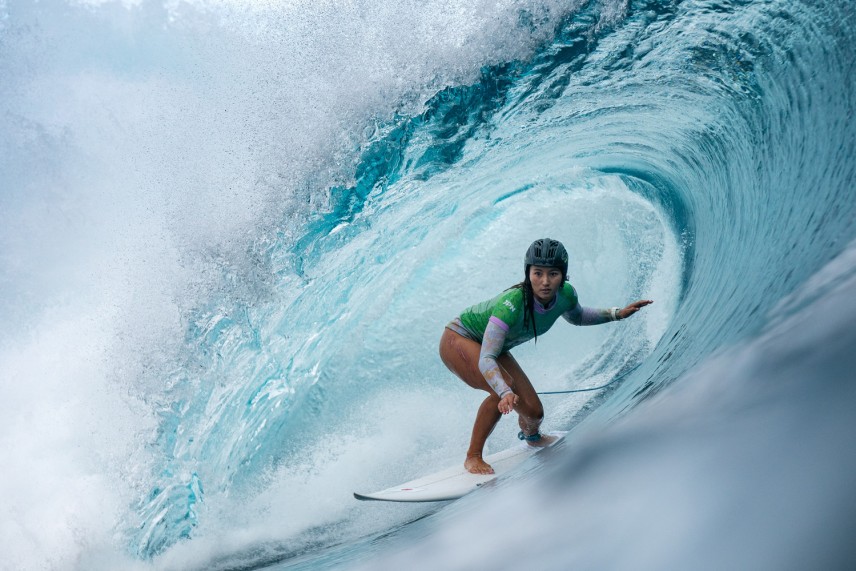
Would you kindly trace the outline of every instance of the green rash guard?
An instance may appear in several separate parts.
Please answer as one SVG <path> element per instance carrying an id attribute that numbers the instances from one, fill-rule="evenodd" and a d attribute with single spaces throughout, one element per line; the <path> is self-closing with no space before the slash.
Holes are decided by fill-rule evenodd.
<path id="1" fill-rule="evenodd" d="M 470 307 L 463 311 L 460 316 L 447 325 L 449 329 L 480 344 L 479 368 L 488 384 L 500 398 L 512 391 L 503 377 L 496 358 L 514 347 L 534 338 L 535 334 L 531 321 L 524 327 L 524 301 L 523 290 L 519 288 L 510 288 L 492 299 Z M 533 319 L 539 335 L 548 331 L 560 316 L 574 325 L 594 325 L 616 320 L 618 308 L 605 309 L 585 308 L 579 304 L 576 291 L 567 281 L 551 303 L 545 307 L 535 299 Z"/>
<path id="2" fill-rule="evenodd" d="M 502 353 L 512 348 L 534 338 L 535 334 L 531 320 L 527 327 L 524 326 L 524 297 L 523 290 L 519 288 L 510 288 L 492 299 L 467 308 L 460 315 L 460 322 L 473 339 L 481 343 L 489 322 L 493 322 L 506 332 Z M 565 282 L 553 302 L 545 308 L 536 300 L 535 304 L 534 321 L 538 334 L 542 334 L 549 330 L 559 317 L 579 304 L 577 294 L 571 283 Z"/>

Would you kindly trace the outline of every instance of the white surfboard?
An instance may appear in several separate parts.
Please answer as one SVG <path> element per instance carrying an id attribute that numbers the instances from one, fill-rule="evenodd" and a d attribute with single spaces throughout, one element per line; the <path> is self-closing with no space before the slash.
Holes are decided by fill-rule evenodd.
<path id="1" fill-rule="evenodd" d="M 354 493 L 355 499 L 397 502 L 423 502 L 456 500 L 502 475 L 510 472 L 531 456 L 544 448 L 532 446 L 525 442 L 521 442 L 509 449 L 489 455 L 485 459 L 495 470 L 495 474 L 479 475 L 470 473 L 464 469 L 463 462 L 455 466 L 430 475 L 372 493 Z M 559 441 L 566 434 L 553 432 L 548 434 L 559 437 L 550 446 Z"/>

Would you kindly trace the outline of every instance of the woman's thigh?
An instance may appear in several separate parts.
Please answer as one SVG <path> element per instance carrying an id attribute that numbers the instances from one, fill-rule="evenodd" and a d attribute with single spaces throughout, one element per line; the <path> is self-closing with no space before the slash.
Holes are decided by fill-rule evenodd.
<path id="1" fill-rule="evenodd" d="M 439 352 L 441 359 L 448 369 L 471 387 L 491 392 L 490 388 L 480 370 L 478 365 L 481 348 L 480 344 L 464 337 L 448 329 L 444 329 L 440 342 Z"/>
<path id="2" fill-rule="evenodd" d="M 445 329 L 440 341 L 440 356 L 446 367 L 471 387 L 495 394 L 486 381 L 478 365 L 481 351 L 481 345 L 450 330 Z M 522 402 L 523 412 L 527 414 L 537 414 L 541 407 L 540 401 L 530 381 L 517 362 L 510 353 L 502 353 L 497 360 L 502 376 Z"/>

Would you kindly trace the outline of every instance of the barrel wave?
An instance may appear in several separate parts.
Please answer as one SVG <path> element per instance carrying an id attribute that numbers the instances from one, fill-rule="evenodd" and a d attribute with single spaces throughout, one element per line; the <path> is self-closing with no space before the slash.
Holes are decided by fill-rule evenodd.
<path id="1" fill-rule="evenodd" d="M 856 563 L 853 429 L 856 297 L 856 74 L 856 11 L 848 0 L 616 0 L 457 2 L 29 2 L 0 0 L 0 294 L 4 327 L 0 336 L 0 439 L 3 455 L 0 549 L 9 569 L 514 569 L 767 569 L 850 568 Z M 565 440 L 512 475 L 451 504 L 391 505 L 356 502 L 351 493 L 383 488 L 462 461 L 480 396 L 448 373 L 436 354 L 442 327 L 462 309 L 520 281 L 527 244 L 546 235 L 563 241 L 571 255 L 569 277 L 586 306 L 609 307 L 648 297 L 656 302 L 628 321 L 583 328 L 562 325 L 513 352 L 539 391 L 597 390 L 543 396 L 547 430 L 569 430 Z M 495 452 L 514 442 L 517 422 L 504 418 L 487 444 Z"/>

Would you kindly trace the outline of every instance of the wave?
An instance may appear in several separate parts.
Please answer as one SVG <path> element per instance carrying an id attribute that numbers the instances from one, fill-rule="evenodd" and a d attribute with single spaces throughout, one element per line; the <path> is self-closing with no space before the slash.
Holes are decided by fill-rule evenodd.
<path id="1" fill-rule="evenodd" d="M 464 8 L 452 3 L 242 5 L 238 2 L 128 5 L 7 2 L 2 8 L 2 100 L 3 310 L 8 325 L 0 341 L 4 382 L 3 439 L 12 467 L 2 486 L 18 495 L 0 515 L 9 531 L 3 547 L 15 567 L 310 568 L 399 565 L 401 548 L 414 566 L 456 568 L 487 559 L 498 568 L 535 560 L 543 566 L 679 567 L 723 542 L 737 548 L 705 559 L 713 567 L 752 562 L 753 569 L 848 560 L 846 545 L 785 550 L 799 538 L 813 538 L 814 505 L 847 530 L 853 516 L 831 505 L 851 495 L 828 471 L 836 459 L 852 474 L 853 455 L 836 456 L 836 434 L 847 434 L 846 331 L 852 272 L 854 150 L 852 76 L 853 14 L 846 2 L 600 1 L 483 3 Z M 586 305 L 608 306 L 647 296 L 657 303 L 620 327 L 562 328 L 514 353 L 541 391 L 596 386 L 621 378 L 604 391 L 546 400 L 549 426 L 573 430 L 551 466 L 531 465 L 525 473 L 446 508 L 365 506 L 351 501 L 352 490 L 387 486 L 458 460 L 479 398 L 449 375 L 434 354 L 441 327 L 462 308 L 519 280 L 524 245 L 545 234 L 562 240 L 571 250 L 570 277 Z M 785 512 L 805 525 L 785 528 L 771 499 L 751 503 L 732 521 L 719 511 L 762 493 L 771 480 L 792 495 L 806 482 L 828 486 L 811 504 L 789 503 Z M 536 554 L 516 527 L 497 527 L 499 504 L 528 519 L 550 545 Z M 679 550 L 653 531 L 659 518 L 683 540 Z M 490 443 L 498 447 L 516 432 L 509 422 L 500 424 Z M 499 558 L 492 541 L 498 537 L 522 554 Z M 815 382 L 823 395 L 799 406 Z M 55 528 L 36 531 L 34 521 L 56 521 Z M 629 537 L 621 556 L 608 547 Z M 729 534 L 742 525 L 766 530 Z M 821 428 L 793 430 L 823 418 Z"/>

